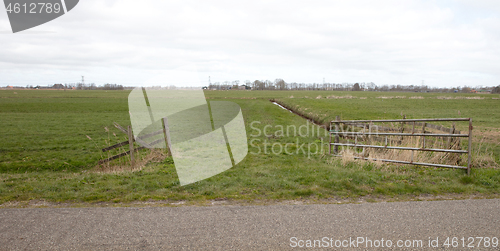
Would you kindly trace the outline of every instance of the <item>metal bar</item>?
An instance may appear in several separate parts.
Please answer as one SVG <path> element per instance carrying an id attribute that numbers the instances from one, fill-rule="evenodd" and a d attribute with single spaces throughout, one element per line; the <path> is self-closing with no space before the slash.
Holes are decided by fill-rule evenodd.
<path id="1" fill-rule="evenodd" d="M 440 131 L 448 133 L 450 130 L 450 128 L 448 128 L 441 126 L 436 125 L 429 123 L 425 123 L 427 124 L 426 126 Z M 378 130 L 385 131 L 398 131 L 398 129 L 394 128 L 381 126 L 377 126 Z M 344 124 L 349 124 L 358 127 L 362 127 L 368 124 L 360 123 L 350 123 L 344 122 Z M 415 123 L 415 126 L 420 126 L 424 124 L 422 123 L 418 123 L 414 121 L 412 122 Z M 455 129 L 456 134 L 460 134 L 460 131 L 459 131 Z M 407 122 L 411 122 L 413 121 L 409 121 Z"/>
<path id="2" fill-rule="evenodd" d="M 344 146 L 357 147 L 377 148 L 382 149 L 393 149 L 402 150 L 423 151 L 429 151 L 440 152 L 459 153 L 468 153 L 468 151 L 464 150 L 441 149 L 416 148 L 408 147 L 402 147 L 388 146 L 368 145 L 357 144 L 337 143 L 332 143 L 332 145 Z"/>
<path id="3" fill-rule="evenodd" d="M 472 145 L 472 129 L 473 131 L 472 122 L 472 118 L 470 118 L 469 123 L 469 130 L 468 147 L 468 160 L 467 171 L 467 175 L 470 175 L 471 167 L 471 163 Z"/>
<path id="4" fill-rule="evenodd" d="M 446 137 L 467 137 L 470 135 L 464 134 L 433 134 L 413 133 L 415 134 L 407 133 L 365 133 L 359 132 L 355 133 L 351 132 L 340 132 L 330 131 L 330 133 L 337 134 L 351 134 L 354 136 L 355 134 L 362 135 L 379 135 L 377 136 L 383 135 L 402 136 L 427 136 Z"/>
<path id="5" fill-rule="evenodd" d="M 377 130 L 386 131 L 398 131 L 398 129 L 394 128 L 387 127 L 381 126 L 376 125 L 377 129 Z M 372 124 L 356 123 L 343 123 L 346 124 L 351 125 L 353 126 L 362 128 L 367 125 L 372 126 L 373 126 Z"/>
<path id="6" fill-rule="evenodd" d="M 358 157 L 354 156 L 353 158 L 358 159 L 368 160 L 377 161 L 387 162 L 403 164 L 421 165 L 424 166 L 441 167 L 450 168 L 463 169 L 467 169 L 467 167 L 462 166 L 448 165 L 440 164 L 424 163 L 416 162 L 410 163 L 412 162 L 394 160 L 384 159 L 378 159 L 370 158 Z M 342 155 L 333 155 L 336 157 L 342 157 Z"/>
<path id="7" fill-rule="evenodd" d="M 469 121 L 469 118 L 444 118 L 442 119 L 406 119 L 382 120 L 357 120 L 333 121 L 331 122 L 350 123 L 354 123 L 373 122 L 400 122 L 407 121 L 405 122 L 420 121 L 420 122 L 427 121 Z"/>

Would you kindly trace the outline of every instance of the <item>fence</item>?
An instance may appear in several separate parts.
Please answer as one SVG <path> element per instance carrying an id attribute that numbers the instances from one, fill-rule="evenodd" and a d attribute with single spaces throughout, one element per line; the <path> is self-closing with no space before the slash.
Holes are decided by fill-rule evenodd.
<path id="1" fill-rule="evenodd" d="M 354 156 L 355 159 L 361 159 L 395 163 L 450 168 L 467 169 L 467 174 L 470 176 L 472 147 L 472 118 L 451 118 L 429 119 L 405 119 L 383 120 L 340 120 L 338 116 L 336 120 L 330 122 L 329 152 L 332 153 L 332 146 L 334 146 L 334 155 L 340 157 L 338 150 L 338 146 L 353 147 L 362 147 L 364 152 L 365 148 L 384 149 L 407 150 L 411 151 L 411 161 L 406 161 L 387 159 L 379 159 Z M 413 162 L 413 155 L 414 151 L 423 151 L 438 152 L 468 154 L 468 162 L 467 166 L 452 165 L 418 162 Z M 448 138 L 450 143 L 452 142 L 451 138 L 457 138 L 468 137 L 468 146 L 467 151 L 458 149 L 450 149 L 426 148 L 425 143 L 425 137 L 439 137 Z M 388 136 L 400 136 L 399 140 L 391 139 L 390 143 L 401 143 L 404 137 L 423 137 L 423 147 L 413 147 L 389 146 Z M 461 134 L 460 131 L 455 130 L 455 126 L 448 128 L 428 123 L 438 121 L 469 121 L 469 130 L 468 134 Z M 385 145 L 358 144 L 358 138 L 380 141 L 383 141 L 384 137 L 379 137 L 385 135 Z M 396 122 L 401 123 L 401 128 L 395 128 L 373 125 L 373 123 L 390 123 Z M 355 143 L 340 143 L 339 137 L 354 137 Z M 434 133 L 426 131 L 426 127 L 432 128 L 436 130 L 448 132 L 449 133 Z M 412 123 L 411 133 L 404 133 L 406 123 Z M 346 126 L 352 125 L 352 131 L 339 130 Z M 415 127 L 422 125 L 422 132 L 417 133 Z M 353 127 L 363 128 L 363 131 L 355 131 Z M 332 125 L 335 125 L 335 130 L 332 130 Z M 332 135 L 335 138 L 332 144 Z M 385 131 L 382 134 L 379 130 Z M 371 131 L 375 128 L 376 132 Z"/>
<path id="2" fill-rule="evenodd" d="M 115 122 L 114 126 L 122 132 L 126 134 L 129 140 L 124 141 L 108 147 L 102 149 L 103 153 L 109 151 L 113 149 L 127 145 L 129 145 L 129 151 L 121 153 L 105 159 L 99 160 L 99 165 L 121 157 L 129 155 L 131 160 L 131 165 L 134 166 L 135 164 L 134 152 L 146 148 L 151 148 L 148 146 L 152 146 L 166 140 L 166 133 L 165 129 L 156 131 L 148 134 L 143 135 L 134 139 L 134 136 L 130 125 L 126 129 Z M 158 135 L 163 133 L 165 138 L 159 139 L 152 142 L 148 144 L 144 140 L 153 136 Z M 139 147 L 134 148 L 134 141 L 136 141 L 142 145 L 144 145 Z"/>

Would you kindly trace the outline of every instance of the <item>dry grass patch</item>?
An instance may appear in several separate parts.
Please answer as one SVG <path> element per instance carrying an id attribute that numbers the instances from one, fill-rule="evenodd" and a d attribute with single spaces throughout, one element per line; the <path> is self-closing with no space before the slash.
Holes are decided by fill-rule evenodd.
<path id="1" fill-rule="evenodd" d="M 357 97 L 349 95 L 339 96 L 332 95 L 330 96 L 325 97 L 328 99 L 352 99 L 357 98 Z"/>
<path id="2" fill-rule="evenodd" d="M 150 163 L 157 163 L 161 162 L 170 155 L 164 149 L 148 149 L 147 151 L 140 154 L 136 154 L 135 165 L 132 167 L 130 163 L 130 157 L 126 156 L 120 161 L 113 161 L 98 165 L 91 169 L 90 172 L 97 173 L 113 173 L 132 172 L 145 170 L 145 167 Z"/>
<path id="3" fill-rule="evenodd" d="M 354 157 L 360 157 L 374 159 L 383 159 L 436 164 L 466 166 L 468 162 L 468 154 L 440 152 L 420 151 L 389 149 L 365 148 L 367 149 L 340 146 L 339 151 L 342 156 L 342 164 L 345 165 L 353 161 Z M 494 153 L 491 148 L 491 138 L 483 137 L 473 146 L 471 168 L 498 168 L 499 166 L 495 159 Z M 466 142 L 456 138 L 448 138 L 434 137 L 436 138 L 426 137 L 425 140 L 425 149 L 448 149 L 463 150 L 462 146 L 467 146 Z M 388 137 L 389 146 L 410 147 L 422 147 L 424 143 L 423 137 L 403 137 Z M 361 141 L 358 137 L 358 144 L 384 145 L 384 142 L 378 142 L 373 138 L 370 143 L 365 140 Z M 498 136 L 499 132 L 486 131 L 489 133 Z M 356 143 L 351 139 L 342 139 L 350 143 Z M 382 139 L 378 138 L 379 141 Z"/>

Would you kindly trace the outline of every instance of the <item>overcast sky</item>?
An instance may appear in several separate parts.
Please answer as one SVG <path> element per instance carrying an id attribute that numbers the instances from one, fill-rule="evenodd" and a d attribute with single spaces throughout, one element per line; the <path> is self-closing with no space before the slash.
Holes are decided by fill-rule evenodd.
<path id="1" fill-rule="evenodd" d="M 424 80 L 426 85 L 443 87 L 484 85 L 495 86 L 500 84 L 500 1 L 332 1 L 180 1 L 82 0 L 74 9 L 58 19 L 26 31 L 12 34 L 6 11 L 0 10 L 0 86 L 34 84 L 77 83 L 83 74 L 87 83 L 114 83 L 128 85 L 140 85 L 150 78 L 159 75 L 176 75 L 178 67 L 196 67 L 199 74 L 198 81 L 192 80 L 170 79 L 178 85 L 202 86 L 207 84 L 209 75 L 212 81 L 283 79 L 287 82 L 322 83 L 324 78 L 329 83 L 373 82 L 378 85 L 420 85 Z"/>

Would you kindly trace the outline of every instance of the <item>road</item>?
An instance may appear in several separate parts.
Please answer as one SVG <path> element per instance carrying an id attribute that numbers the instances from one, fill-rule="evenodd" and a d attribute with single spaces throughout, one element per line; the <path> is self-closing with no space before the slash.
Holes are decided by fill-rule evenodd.
<path id="1" fill-rule="evenodd" d="M 292 246 L 307 245 L 307 240 L 328 240 L 320 245 L 339 245 L 347 245 L 347 240 L 359 237 L 370 239 L 372 245 L 388 245 L 388 239 L 392 242 L 392 247 L 382 246 L 378 250 L 464 250 L 461 239 L 457 248 L 443 246 L 446 237 L 466 237 L 465 246 L 472 243 L 467 242 L 467 237 L 500 237 L 500 199 L 486 199 L 482 200 L 470 200 L 341 204 L 252 206 L 171 207 L 113 208 L 52 208 L 0 209 L 0 250 L 212 250 L 290 250 Z M 413 248 L 400 248 L 396 246 L 398 240 L 422 240 L 423 247 Z M 354 247 L 351 242 L 345 248 L 328 248 L 332 250 L 366 250 L 367 241 Z M 429 238 L 434 239 L 439 238 L 439 248 L 428 248 Z M 476 248 L 472 250 L 499 250 L 499 248 Z M 478 238 L 472 245 L 478 245 Z"/>

